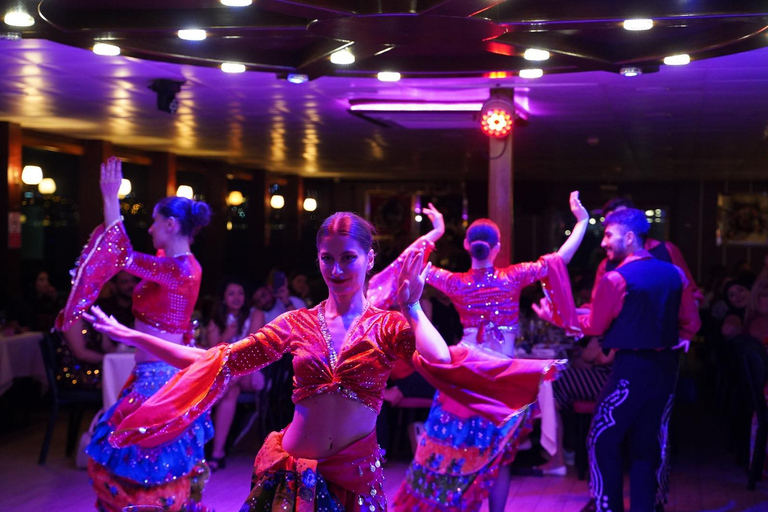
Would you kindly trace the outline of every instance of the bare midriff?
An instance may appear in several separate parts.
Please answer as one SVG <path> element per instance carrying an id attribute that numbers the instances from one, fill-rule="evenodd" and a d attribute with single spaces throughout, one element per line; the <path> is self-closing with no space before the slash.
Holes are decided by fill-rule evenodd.
<path id="1" fill-rule="evenodd" d="M 137 319 L 134 324 L 134 329 L 141 332 L 146 333 L 176 344 L 181 344 L 183 339 L 183 333 L 170 333 L 153 327 Z M 158 359 L 149 353 L 141 349 L 137 348 L 135 354 L 135 360 L 137 363 L 146 362 L 158 361 Z"/>
<path id="2" fill-rule="evenodd" d="M 332 455 L 370 434 L 375 428 L 377 413 L 361 403 L 338 394 L 324 394 L 305 399 L 296 404 L 292 422 L 286 430 L 283 439 L 283 448 L 294 457 L 317 459 Z"/>

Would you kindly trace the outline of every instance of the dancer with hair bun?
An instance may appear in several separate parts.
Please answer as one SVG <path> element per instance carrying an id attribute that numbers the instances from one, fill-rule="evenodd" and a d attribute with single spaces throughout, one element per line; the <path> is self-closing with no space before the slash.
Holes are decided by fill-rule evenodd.
<path id="1" fill-rule="evenodd" d="M 413 461 L 394 500 L 393 508 L 400 511 L 416 512 L 437 510 L 452 512 L 477 511 L 488 496 L 490 512 L 502 512 L 505 506 L 510 482 L 509 465 L 515 457 L 522 428 L 529 416 L 529 405 L 536 400 L 519 400 L 517 410 L 499 425 L 468 409 L 467 405 L 478 398 L 477 391 L 457 400 L 438 390 Z M 570 236 L 556 253 L 546 255 L 535 262 L 514 264 L 505 268 L 493 267 L 501 245 L 499 228 L 490 219 L 479 219 L 468 227 L 464 244 L 472 259 L 471 270 L 459 274 L 433 267 L 427 271 L 427 283 L 448 295 L 459 313 L 465 331 L 460 345 L 476 348 L 508 363 L 510 373 L 534 361 L 514 359 L 514 344 L 518 328 L 520 291 L 536 281 L 542 281 L 558 315 L 556 323 L 569 329 L 576 325 L 575 310 L 557 309 L 571 292 L 565 265 L 572 259 L 588 227 L 589 214 L 579 201 L 578 192 L 572 192 L 568 201 L 577 221 Z M 431 204 L 422 211 L 432 220 L 433 229 L 415 242 L 391 265 L 370 280 L 368 296 L 376 305 L 388 305 L 394 301 L 393 284 L 395 275 L 406 257 L 415 249 L 429 253 L 445 231 L 441 213 Z M 534 383 L 536 391 L 541 380 Z"/>
<path id="2" fill-rule="evenodd" d="M 57 319 L 56 329 L 66 331 L 93 305 L 102 286 L 114 275 L 123 270 L 142 279 L 133 291 L 132 308 L 136 330 L 159 337 L 170 344 L 179 345 L 192 342 L 191 316 L 199 293 L 202 269 L 189 247 L 194 237 L 210 220 L 210 208 L 206 203 L 173 196 L 164 198 L 154 207 L 152 224 L 148 230 L 158 254 L 152 255 L 134 252 L 122 221 L 118 192 L 122 179 L 121 161 L 112 156 L 101 168 L 100 183 L 103 198 L 104 222 L 92 234 L 73 271 L 73 286 L 66 305 Z M 136 365 L 118 400 L 98 421 L 87 449 L 90 458 L 88 472 L 97 496 L 96 507 L 99 511 L 118 512 L 128 505 L 157 505 L 168 511 L 205 511 L 200 503 L 208 472 L 204 459 L 204 444 L 213 436 L 213 428 L 207 414 L 160 445 L 147 449 L 137 447 L 115 448 L 107 441 L 121 419 L 135 410 L 177 373 L 178 369 L 159 360 L 149 352 L 139 349 L 135 355 Z"/>

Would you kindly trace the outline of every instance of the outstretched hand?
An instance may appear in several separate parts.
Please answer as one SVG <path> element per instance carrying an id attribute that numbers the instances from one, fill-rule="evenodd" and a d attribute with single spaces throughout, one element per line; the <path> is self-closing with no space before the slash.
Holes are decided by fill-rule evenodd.
<path id="1" fill-rule="evenodd" d="M 83 314 L 84 319 L 91 323 L 96 331 L 106 335 L 114 341 L 127 344 L 125 345 L 136 346 L 133 342 L 133 335 L 136 331 L 121 324 L 112 316 L 106 315 L 99 307 L 95 305 L 91 307 L 91 314 L 87 313 Z"/>
<path id="2" fill-rule="evenodd" d="M 569 201 L 570 209 L 575 216 L 578 222 L 585 221 L 589 219 L 589 213 L 586 209 L 582 204 L 579 198 L 579 191 L 574 191 L 570 193 Z"/>
<path id="3" fill-rule="evenodd" d="M 398 278 L 398 288 L 397 295 L 398 303 L 402 306 L 416 302 L 420 299 L 431 263 L 424 266 L 423 262 L 424 258 L 424 250 L 413 250 L 408 253 L 406 257 Z"/>
<path id="4" fill-rule="evenodd" d="M 432 203 L 428 203 L 428 207 L 422 209 L 422 212 L 427 215 L 431 222 L 434 230 L 444 233 L 445 227 L 443 216 L 434 206 Z"/>
<path id="5" fill-rule="evenodd" d="M 540 299 L 539 304 L 533 303 L 532 308 L 537 315 L 543 320 L 552 323 L 553 319 L 553 312 L 552 307 L 549 300 L 545 296 L 545 298 Z"/>
<path id="6" fill-rule="evenodd" d="M 100 185 L 102 196 L 106 199 L 117 198 L 119 189 L 122 182 L 123 175 L 122 173 L 121 162 L 116 156 L 111 156 L 106 163 L 101 163 L 100 180 Z"/>

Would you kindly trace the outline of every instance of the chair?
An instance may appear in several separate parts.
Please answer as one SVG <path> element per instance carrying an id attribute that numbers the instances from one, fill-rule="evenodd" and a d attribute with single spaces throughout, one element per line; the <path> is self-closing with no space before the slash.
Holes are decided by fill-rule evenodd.
<path id="1" fill-rule="evenodd" d="M 41 465 L 45 465 L 59 410 L 63 406 L 72 406 L 69 416 L 65 454 L 70 457 L 74 452 L 80 425 L 85 407 L 89 406 L 97 410 L 102 407 L 102 394 L 100 390 L 81 390 L 67 389 L 59 387 L 55 376 L 57 367 L 56 360 L 56 353 L 51 336 L 55 336 L 59 334 L 46 334 L 41 339 L 39 343 L 41 355 L 44 363 L 51 401 L 51 413 L 42 445 L 38 462 Z"/>
<path id="2" fill-rule="evenodd" d="M 743 388 L 753 408 L 757 424 L 756 435 L 748 469 L 748 481 L 747 490 L 754 490 L 757 482 L 761 479 L 765 462 L 766 450 L 766 445 L 768 441 L 768 406 L 766 402 L 764 391 L 768 378 L 768 350 L 759 340 L 749 337 L 740 337 L 734 341 L 738 358 L 741 364 Z"/>

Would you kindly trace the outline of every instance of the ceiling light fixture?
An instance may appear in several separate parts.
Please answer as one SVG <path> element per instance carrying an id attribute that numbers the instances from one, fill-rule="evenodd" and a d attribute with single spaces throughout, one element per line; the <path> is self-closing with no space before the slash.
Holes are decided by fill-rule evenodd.
<path id="1" fill-rule="evenodd" d="M 282 209 L 285 205 L 285 200 L 283 196 L 279 194 L 276 194 L 271 196 L 270 201 L 270 206 L 274 209 Z"/>
<path id="2" fill-rule="evenodd" d="M 398 82 L 401 78 L 401 74 L 397 72 L 382 71 L 377 74 L 378 80 L 384 82 Z"/>
<path id="3" fill-rule="evenodd" d="M 306 83 L 309 79 L 308 75 L 304 74 L 295 73 L 291 73 L 287 75 L 287 81 L 294 84 L 301 84 Z"/>
<path id="4" fill-rule="evenodd" d="M 205 30 L 199 29 L 183 29 L 178 31 L 178 37 L 184 40 L 195 41 L 201 41 L 206 39 L 207 35 Z"/>
<path id="5" fill-rule="evenodd" d="M 543 69 L 533 68 L 531 69 L 521 69 L 519 73 L 519 77 L 529 79 L 534 79 L 539 78 L 543 76 Z"/>
<path id="6" fill-rule="evenodd" d="M 23 11 L 16 10 L 8 12 L 4 17 L 4 21 L 7 25 L 11 26 L 20 27 L 28 27 L 34 25 L 35 21 L 33 17 L 27 13 Z"/>
<path id="7" fill-rule="evenodd" d="M 176 196 L 186 198 L 191 200 L 194 196 L 194 192 L 191 186 L 185 185 L 180 185 L 177 189 Z"/>
<path id="8" fill-rule="evenodd" d="M 652 19 L 628 19 L 623 22 L 623 29 L 630 31 L 641 31 L 650 30 L 653 26 L 654 23 Z"/>
<path id="9" fill-rule="evenodd" d="M 631 77 L 638 76 L 642 74 L 642 69 L 637 67 L 622 67 L 620 70 L 620 74 L 626 77 Z"/>
<path id="10" fill-rule="evenodd" d="M 303 203 L 303 207 L 305 211 L 310 212 L 314 212 L 317 208 L 317 203 L 316 199 L 311 197 L 308 197 L 304 199 Z"/>
<path id="11" fill-rule="evenodd" d="M 525 51 L 523 56 L 525 60 L 532 61 L 544 61 L 550 59 L 550 52 L 545 50 L 530 48 Z"/>
<path id="12" fill-rule="evenodd" d="M 116 56 L 120 55 L 121 51 L 119 47 L 111 44 L 103 43 L 95 43 L 93 47 L 93 52 L 98 55 L 105 56 Z"/>
<path id="13" fill-rule="evenodd" d="M 342 65 L 347 65 L 351 64 L 355 62 L 355 58 L 351 51 L 347 48 L 344 48 L 335 52 L 330 55 L 330 60 L 333 64 Z"/>
<path id="14" fill-rule="evenodd" d="M 243 7 L 248 6 L 252 4 L 252 0 L 220 0 L 221 4 L 222 4 L 229 7 Z"/>
<path id="15" fill-rule="evenodd" d="M 32 165 L 25 165 L 22 171 L 21 179 L 24 184 L 29 185 L 38 185 L 43 178 L 43 172 L 41 167 Z"/>
<path id="16" fill-rule="evenodd" d="M 223 62 L 220 67 L 223 72 L 228 73 L 242 73 L 246 71 L 246 67 L 244 64 L 231 62 Z"/>
<path id="17" fill-rule="evenodd" d="M 665 65 L 686 65 L 690 63 L 690 56 L 687 54 L 679 54 L 665 57 L 663 61 Z"/>

